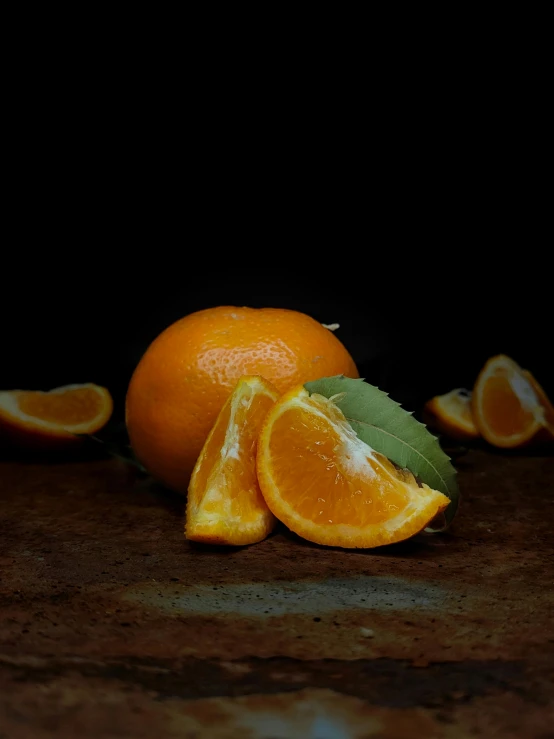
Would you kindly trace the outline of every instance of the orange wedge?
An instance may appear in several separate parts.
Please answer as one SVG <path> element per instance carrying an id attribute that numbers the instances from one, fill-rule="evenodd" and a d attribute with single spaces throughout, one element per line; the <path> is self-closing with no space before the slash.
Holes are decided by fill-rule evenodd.
<path id="1" fill-rule="evenodd" d="M 0 431 L 3 437 L 17 445 L 38 449 L 53 449 L 67 447 L 79 442 L 78 434 L 93 434 L 106 424 L 112 414 L 113 403 L 109 390 L 94 384 L 79 384 L 60 387 L 47 392 L 15 390 L 0 392 Z"/>
<path id="2" fill-rule="evenodd" d="M 398 468 L 384 456 L 359 439 L 339 408 L 330 400 L 318 394 L 310 395 L 302 385 L 285 394 L 268 413 L 259 437 L 257 461 L 258 479 L 265 499 L 273 514 L 299 536 L 319 544 L 344 547 L 374 547 L 404 540 L 421 531 L 450 502 L 446 496 L 424 484 L 418 483 L 410 471 Z"/>
<path id="3" fill-rule="evenodd" d="M 474 440 L 480 436 L 479 431 L 473 419 L 471 403 L 471 392 L 464 388 L 457 388 L 445 394 L 436 396 L 429 400 L 424 406 L 423 415 L 425 423 L 450 438 L 462 441 Z"/>
<path id="4" fill-rule="evenodd" d="M 185 533 L 188 539 L 206 543 L 229 545 L 248 545 L 262 540 L 270 533 L 276 522 L 262 496 L 256 474 L 256 447 L 258 435 L 265 417 L 280 395 L 268 381 L 259 376 L 244 376 L 238 382 L 233 392 L 221 410 L 209 434 L 194 468 L 188 490 Z"/>
<path id="5" fill-rule="evenodd" d="M 544 411 L 543 422 L 544 420 L 544 428 L 539 432 L 539 436 L 544 439 L 549 438 L 554 439 L 554 407 L 543 389 L 531 372 L 523 369 L 523 373 L 529 381 L 537 395 L 537 397 Z"/>
<path id="6" fill-rule="evenodd" d="M 474 386 L 472 404 L 474 419 L 483 437 L 495 447 L 512 448 L 522 446 L 538 440 L 554 439 L 554 410 L 550 401 L 541 387 L 529 371 L 524 370 L 512 359 L 505 355 L 498 355 L 489 359 L 481 371 Z"/>

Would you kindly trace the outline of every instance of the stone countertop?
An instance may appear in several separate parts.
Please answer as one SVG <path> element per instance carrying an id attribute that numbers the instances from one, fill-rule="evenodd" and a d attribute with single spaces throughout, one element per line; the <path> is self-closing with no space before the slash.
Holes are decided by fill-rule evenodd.
<path id="1" fill-rule="evenodd" d="M 463 501 L 450 532 L 376 550 L 350 551 L 314 546 L 281 528 L 264 542 L 247 548 L 227 549 L 189 544 L 183 537 L 183 499 L 134 474 L 122 461 L 101 459 L 53 463 L 0 461 L 0 738 L 36 738 L 149 737 L 301 739 L 502 737 L 547 739 L 554 725 L 554 456 L 510 455 L 475 449 L 457 460 Z"/>

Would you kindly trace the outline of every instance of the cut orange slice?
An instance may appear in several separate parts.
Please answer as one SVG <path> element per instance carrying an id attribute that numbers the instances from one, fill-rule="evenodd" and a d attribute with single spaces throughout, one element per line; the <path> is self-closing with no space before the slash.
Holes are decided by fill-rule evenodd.
<path id="1" fill-rule="evenodd" d="M 472 405 L 475 421 L 483 437 L 494 446 L 506 448 L 518 447 L 539 439 L 554 438 L 554 409 L 544 391 L 532 375 L 523 369 L 512 359 L 505 355 L 498 355 L 489 359 L 481 371 L 474 386 Z"/>
<path id="2" fill-rule="evenodd" d="M 0 392 L 0 430 L 5 438 L 18 445 L 35 448 L 63 448 L 79 442 L 78 435 L 95 433 L 107 423 L 113 411 L 113 402 L 108 389 L 94 384 L 79 384 L 60 387 L 47 392 L 15 390 Z"/>
<path id="3" fill-rule="evenodd" d="M 275 516 L 301 537 L 319 544 L 344 547 L 374 547 L 404 540 L 423 530 L 430 521 L 449 504 L 449 499 L 441 493 L 417 481 L 411 472 L 397 467 L 384 456 L 359 439 L 339 408 L 330 400 L 318 394 L 310 395 L 302 385 L 285 394 L 269 412 L 259 438 L 257 462 L 258 477 L 265 500 Z"/>
<path id="4" fill-rule="evenodd" d="M 544 428 L 540 430 L 538 436 L 542 439 L 554 439 L 554 407 L 543 389 L 531 372 L 524 370 L 523 371 L 524 376 L 528 379 L 536 393 L 539 401 L 544 411 L 543 422 L 544 420 Z"/>
<path id="5" fill-rule="evenodd" d="M 479 431 L 474 422 L 471 404 L 472 393 L 464 388 L 457 388 L 445 394 L 436 396 L 429 400 L 424 406 L 423 417 L 426 424 L 450 438 L 462 441 L 474 440 L 480 436 Z"/>
<path id="6" fill-rule="evenodd" d="M 256 474 L 256 447 L 258 435 L 265 417 L 280 395 L 268 381 L 259 376 L 244 376 L 238 382 L 233 392 L 220 412 L 195 465 L 188 490 L 185 534 L 188 539 L 205 543 L 233 545 L 248 545 L 262 540 L 270 533 L 276 522 L 262 496 Z"/>

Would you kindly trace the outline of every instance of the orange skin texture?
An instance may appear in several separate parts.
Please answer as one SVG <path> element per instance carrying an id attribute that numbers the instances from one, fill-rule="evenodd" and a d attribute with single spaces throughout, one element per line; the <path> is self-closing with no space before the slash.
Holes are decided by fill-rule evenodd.
<path id="1" fill-rule="evenodd" d="M 345 347 L 333 333 L 305 314 L 285 309 L 221 306 L 192 313 L 171 325 L 154 340 L 140 361 L 130 381 L 126 401 L 126 419 L 131 445 L 136 455 L 151 474 L 171 489 L 185 493 L 193 467 L 216 417 L 242 375 L 260 375 L 271 382 L 281 394 L 293 386 L 326 376 L 341 374 L 354 378 L 360 377 L 355 364 Z"/>

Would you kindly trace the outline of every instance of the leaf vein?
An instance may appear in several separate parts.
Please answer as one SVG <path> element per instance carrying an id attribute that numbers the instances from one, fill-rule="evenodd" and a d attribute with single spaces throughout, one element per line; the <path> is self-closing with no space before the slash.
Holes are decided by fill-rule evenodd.
<path id="1" fill-rule="evenodd" d="M 435 471 L 437 475 L 443 482 L 447 488 L 449 487 L 446 482 L 445 478 L 426 456 L 425 456 L 417 449 L 410 444 L 394 434 L 393 434 L 378 426 L 350 417 L 346 417 L 350 423 L 354 422 L 354 423 L 377 429 L 381 433 L 385 434 L 397 440 L 414 452 Z"/>

